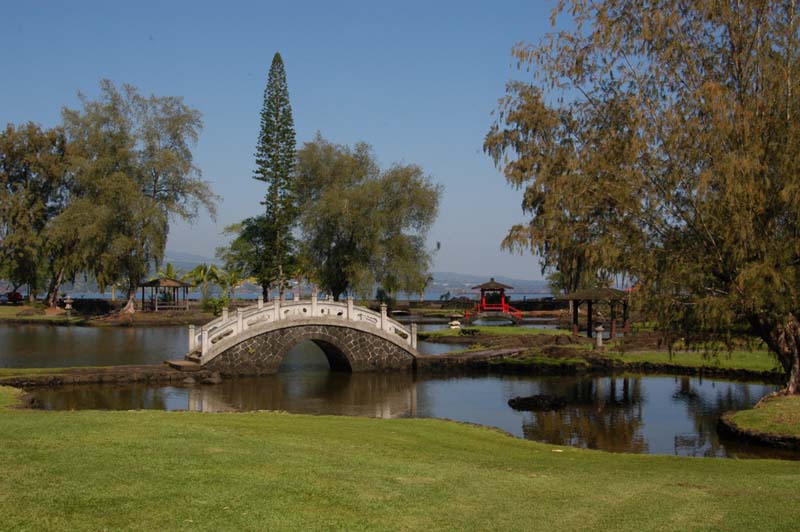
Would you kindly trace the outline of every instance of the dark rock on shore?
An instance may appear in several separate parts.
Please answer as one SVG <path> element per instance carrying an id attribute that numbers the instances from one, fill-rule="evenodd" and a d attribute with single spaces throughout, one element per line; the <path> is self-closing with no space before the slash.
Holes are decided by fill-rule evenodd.
<path id="1" fill-rule="evenodd" d="M 555 396 L 543 394 L 540 394 L 527 397 L 516 397 L 512 398 L 508 401 L 508 405 L 516 410 L 533 411 L 549 411 L 558 410 L 566 406 L 566 401 L 562 398 Z"/>

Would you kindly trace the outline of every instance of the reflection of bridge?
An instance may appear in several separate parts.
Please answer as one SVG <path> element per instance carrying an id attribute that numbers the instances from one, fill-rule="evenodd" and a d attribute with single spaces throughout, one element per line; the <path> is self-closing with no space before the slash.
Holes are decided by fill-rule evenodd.
<path id="1" fill-rule="evenodd" d="M 228 374 L 251 375 L 275 373 L 287 351 L 302 341 L 311 341 L 318 345 L 326 355 L 332 369 L 355 371 L 374 371 L 411 368 L 417 356 L 416 323 L 409 329 L 387 316 L 385 304 L 378 313 L 355 305 L 350 297 L 345 302 L 319 301 L 315 295 L 308 301 L 283 301 L 278 299 L 266 304 L 260 297 L 257 305 L 238 309 L 232 314 L 225 308 L 221 316 L 205 325 L 198 331 L 190 325 L 189 352 L 185 360 L 169 362 L 175 367 L 182 369 L 209 369 Z"/>

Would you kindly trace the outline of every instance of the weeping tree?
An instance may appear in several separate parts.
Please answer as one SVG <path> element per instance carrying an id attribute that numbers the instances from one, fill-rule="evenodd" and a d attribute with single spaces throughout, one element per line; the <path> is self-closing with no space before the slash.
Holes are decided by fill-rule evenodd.
<path id="1" fill-rule="evenodd" d="M 45 130 L 32 122 L 19 126 L 9 125 L 0 132 L 0 275 L 14 284 L 15 289 L 24 284 L 29 286 L 29 297 L 32 301 L 37 291 L 46 287 L 49 293 L 48 298 L 53 304 L 60 284 L 65 274 L 65 244 L 49 229 L 52 222 L 64 208 L 68 200 L 71 180 L 66 155 L 66 141 L 63 131 L 59 128 Z"/>
<path id="2" fill-rule="evenodd" d="M 72 199 L 62 214 L 79 248 L 78 254 L 83 260 L 85 270 L 96 278 L 101 289 L 120 280 L 127 290 L 127 303 L 123 312 L 133 312 L 136 289 L 151 268 L 162 261 L 170 223 L 172 219 L 194 220 L 201 206 L 214 216 L 216 198 L 194 164 L 191 148 L 197 141 L 202 125 L 200 113 L 184 104 L 181 97 L 144 97 L 134 86 L 124 85 L 121 90 L 107 79 L 101 82 L 99 97 L 94 101 L 80 94 L 82 108 L 63 110 L 63 123 L 69 143 L 69 157 L 75 183 Z"/>
<path id="3" fill-rule="evenodd" d="M 394 165 L 384 170 L 380 169 L 369 145 L 361 142 L 352 148 L 331 143 L 317 134 L 314 140 L 305 144 L 298 153 L 296 181 L 301 215 L 300 220 L 303 263 L 309 276 L 336 299 L 348 291 L 370 296 L 378 285 L 386 294 L 393 294 L 399 290 L 410 292 L 418 289 L 421 278 L 427 276 L 432 256 L 425 246 L 428 229 L 436 217 L 441 190 L 417 165 Z"/>
<path id="4" fill-rule="evenodd" d="M 485 145 L 512 184 L 525 188 L 527 211 L 534 217 L 523 235 L 549 263 L 560 268 L 559 262 L 578 243 L 584 255 L 608 270 L 625 273 L 638 281 L 637 297 L 665 331 L 725 339 L 748 330 L 766 343 L 788 375 L 788 393 L 800 394 L 800 180 L 796 171 L 800 153 L 800 102 L 795 91 L 800 70 L 799 8 L 795 0 L 769 0 L 703 2 L 619 0 L 592 2 L 561 0 L 552 17 L 570 16 L 572 29 L 550 34 L 537 44 L 519 43 L 512 52 L 524 70 L 533 73 L 528 82 L 510 84 Z"/>

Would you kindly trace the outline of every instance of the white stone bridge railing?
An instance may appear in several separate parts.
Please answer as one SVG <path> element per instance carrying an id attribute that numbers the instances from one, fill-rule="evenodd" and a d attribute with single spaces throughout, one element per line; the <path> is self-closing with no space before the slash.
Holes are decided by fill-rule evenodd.
<path id="1" fill-rule="evenodd" d="M 221 316 L 202 326 L 199 331 L 194 325 L 189 325 L 189 356 L 199 351 L 201 363 L 205 363 L 213 345 L 225 338 L 242 334 L 249 329 L 263 324 L 284 321 L 288 324 L 292 321 L 319 318 L 330 318 L 353 322 L 363 325 L 371 326 L 390 335 L 396 335 L 398 341 L 416 350 L 417 346 L 417 325 L 413 324 L 408 328 L 387 316 L 387 306 L 382 303 L 380 313 L 355 305 L 352 298 L 347 298 L 346 302 L 337 302 L 330 300 L 319 301 L 313 294 L 310 300 L 287 301 L 278 299 L 265 303 L 260 295 L 256 305 L 236 309 L 235 313 L 230 313 L 227 308 L 223 308 Z"/>

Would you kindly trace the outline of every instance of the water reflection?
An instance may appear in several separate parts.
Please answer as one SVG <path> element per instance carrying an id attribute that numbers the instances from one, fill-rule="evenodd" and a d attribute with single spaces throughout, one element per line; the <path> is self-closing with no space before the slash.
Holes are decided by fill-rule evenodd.
<path id="1" fill-rule="evenodd" d="M 78 386 L 32 391 L 41 407 L 51 409 L 100 408 L 107 409 L 188 409 L 206 412 L 262 410 L 280 410 L 294 413 L 351 415 L 375 417 L 436 417 L 494 426 L 520 437 L 554 444 L 569 445 L 616 452 L 710 456 L 799 458 L 797 453 L 780 452 L 721 439 L 716 432 L 717 419 L 724 411 L 751 407 L 760 397 L 775 390 L 777 386 L 701 379 L 690 377 L 637 376 L 585 377 L 548 377 L 484 375 L 424 376 L 407 372 L 378 374 L 355 374 L 330 372 L 323 354 L 312 344 L 302 344 L 290 352 L 277 375 L 261 378 L 226 380 L 219 386 Z M 508 407 L 510 397 L 546 394 L 563 398 L 568 405 L 557 412 L 520 412 Z"/>
<path id="2" fill-rule="evenodd" d="M 181 326 L 147 327 L 91 327 L 0 324 L 0 367 L 19 368 L 159 364 L 168 359 L 182 358 L 186 353 L 188 338 L 188 328 Z M 424 354 L 441 354 L 464 348 L 463 346 L 423 342 L 419 342 L 418 351 Z"/>
<path id="3" fill-rule="evenodd" d="M 527 438 L 554 444 L 562 444 L 621 452 L 648 453 L 648 443 L 642 434 L 644 401 L 641 378 L 626 377 L 621 379 L 605 378 L 558 381 L 551 380 L 543 382 L 540 388 L 542 393 L 565 398 L 569 406 L 556 412 L 535 412 L 523 421 L 523 432 Z"/>
<path id="4" fill-rule="evenodd" d="M 92 327 L 29 325 L 12 325 L 2 324 L 0 328 L 0 367 L 21 368 L 102 365 L 158 364 L 167 359 L 181 357 L 186 353 L 188 331 L 186 327 Z"/>

